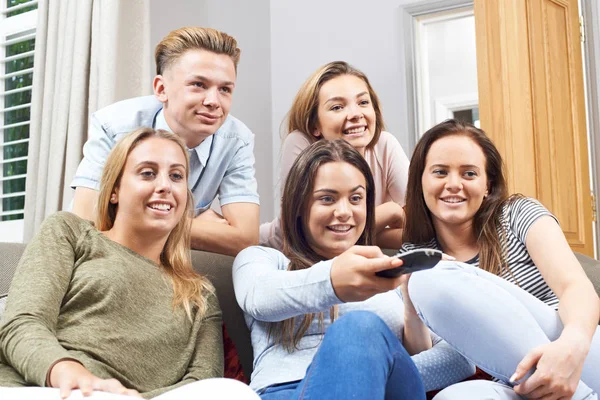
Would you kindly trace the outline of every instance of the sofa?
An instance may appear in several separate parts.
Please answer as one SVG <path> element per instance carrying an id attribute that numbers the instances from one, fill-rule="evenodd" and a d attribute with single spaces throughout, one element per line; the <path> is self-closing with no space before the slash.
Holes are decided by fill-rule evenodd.
<path id="1" fill-rule="evenodd" d="M 198 272 L 207 275 L 215 286 L 223 313 L 223 319 L 228 333 L 236 346 L 241 364 L 245 374 L 249 379 L 253 366 L 253 356 L 249 332 L 245 324 L 243 314 L 236 301 L 232 281 L 232 257 L 198 251 L 192 251 L 192 259 L 194 267 Z M 10 283 L 19 259 L 25 247 L 25 244 L 7 243 L 0 243 L 0 314 L 3 308 L 2 299 L 6 297 Z M 576 253 L 576 255 L 600 297 L 600 262 L 589 257 Z"/>

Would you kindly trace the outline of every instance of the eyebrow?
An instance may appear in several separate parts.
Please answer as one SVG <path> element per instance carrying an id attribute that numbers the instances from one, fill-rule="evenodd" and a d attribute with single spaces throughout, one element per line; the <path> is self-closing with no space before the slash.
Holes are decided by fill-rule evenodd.
<path id="1" fill-rule="evenodd" d="M 137 164 L 136 165 L 135 167 L 137 168 L 141 166 L 147 165 L 155 167 L 158 167 L 158 163 L 153 161 L 148 160 L 146 161 L 142 161 Z M 183 168 L 185 171 L 185 167 L 183 164 L 179 163 L 174 163 L 170 165 L 170 168 L 179 167 Z"/>
<path id="2" fill-rule="evenodd" d="M 337 190 L 325 188 L 321 188 L 323 189 L 318 189 L 313 192 L 315 193 L 322 192 L 335 194 L 339 193 Z M 352 192 L 354 192 L 362 188 L 363 190 L 367 190 L 366 189 L 363 185 L 359 185 L 349 190 Z"/>
<path id="3" fill-rule="evenodd" d="M 461 165 L 460 168 L 472 168 L 479 169 L 481 168 L 477 166 L 472 164 L 463 164 L 465 165 Z M 434 164 L 429 168 L 437 167 L 441 167 L 448 168 L 449 166 L 445 164 Z"/>
<path id="4" fill-rule="evenodd" d="M 334 96 L 325 101 L 325 103 L 328 103 L 334 101 L 341 101 L 345 100 L 345 98 L 341 96 Z M 366 91 L 364 91 L 356 95 L 356 98 L 360 98 L 362 96 L 369 93 Z"/>
<path id="5" fill-rule="evenodd" d="M 192 75 L 189 80 L 198 80 L 206 82 L 213 82 L 212 80 L 204 76 L 200 75 Z M 223 82 L 218 82 L 219 85 L 224 86 L 235 86 L 235 82 L 231 81 L 221 81 Z"/>

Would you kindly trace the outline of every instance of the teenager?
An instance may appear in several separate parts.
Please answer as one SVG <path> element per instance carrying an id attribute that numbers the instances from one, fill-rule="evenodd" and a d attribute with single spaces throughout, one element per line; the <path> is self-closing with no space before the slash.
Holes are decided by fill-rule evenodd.
<path id="1" fill-rule="evenodd" d="M 301 153 L 291 168 L 285 184 L 282 205 L 283 252 L 268 247 L 251 247 L 241 252 L 234 261 L 233 279 L 236 296 L 250 330 L 254 354 L 254 369 L 250 385 L 265 399 L 290 399 L 312 397 L 322 399 L 354 398 L 359 399 L 423 399 L 424 390 L 420 374 L 427 390 L 438 389 L 470 376 L 474 370 L 470 364 L 445 344 L 431 337 L 415 315 L 406 315 L 400 296 L 406 277 L 384 278 L 376 275 L 377 271 L 400 266 L 402 261 L 385 256 L 377 246 L 371 246 L 375 235 L 375 186 L 369 166 L 362 155 L 344 140 L 316 141 Z M 415 354 L 414 364 L 408 354 Z"/>
<path id="2" fill-rule="evenodd" d="M 188 160 L 185 145 L 179 137 L 166 131 L 141 128 L 122 139 L 108 156 L 100 184 L 96 225 L 69 212 L 60 212 L 46 219 L 39 232 L 28 245 L 20 261 L 11 285 L 0 329 L 0 386 L 46 386 L 60 388 L 61 397 L 66 398 L 72 389 L 80 389 L 85 396 L 96 390 L 150 398 L 192 382 L 223 376 L 222 315 L 212 284 L 193 270 L 190 257 L 189 238 L 193 201 L 187 184 Z M 221 386 L 239 389 L 239 384 L 226 379 Z"/>
<path id="3" fill-rule="evenodd" d="M 407 194 L 403 251 L 423 247 L 439 249 L 463 263 L 442 261 L 435 269 L 411 275 L 409 287 L 410 298 L 405 298 L 406 308 L 416 308 L 425 323 L 466 357 L 501 382 L 462 383 L 439 394 L 436 399 L 521 399 L 592 399 L 600 389 L 600 359 L 599 298 L 569 246 L 555 217 L 536 200 L 519 195 L 509 196 L 500 153 L 482 130 L 463 122 L 448 120 L 430 129 L 417 144 L 411 160 Z"/>
<path id="4" fill-rule="evenodd" d="M 171 32 L 157 45 L 155 53 L 157 72 L 153 82 L 154 96 L 139 97 L 118 102 L 95 112 L 90 118 L 88 140 L 83 149 L 84 156 L 70 185 L 75 189 L 73 212 L 86 219 L 94 220 L 101 174 L 110 150 L 121 137 L 139 127 L 149 127 L 171 131 L 183 139 L 190 154 L 190 169 L 188 183 L 194 197 L 194 217 L 191 230 L 191 243 L 193 248 L 235 256 L 243 248 L 258 243 L 259 205 L 253 155 L 254 135 L 243 123 L 229 114 L 234 91 L 240 51 L 234 38 L 213 28 L 185 27 Z M 218 194 L 222 215 L 209 208 Z"/>
<path id="5" fill-rule="evenodd" d="M 301 151 L 317 140 L 345 139 L 366 159 L 374 179 L 375 189 L 375 244 L 384 248 L 398 248 L 401 244 L 401 231 L 404 216 L 403 209 L 408 170 L 408 159 L 397 139 L 390 133 L 385 131 L 380 102 L 365 74 L 342 60 L 326 64 L 313 73 L 299 89 L 288 115 L 288 133 L 283 142 L 281 154 L 280 183 L 284 184 L 291 167 Z M 260 226 L 260 244 L 282 250 L 282 237 L 280 218 Z"/>

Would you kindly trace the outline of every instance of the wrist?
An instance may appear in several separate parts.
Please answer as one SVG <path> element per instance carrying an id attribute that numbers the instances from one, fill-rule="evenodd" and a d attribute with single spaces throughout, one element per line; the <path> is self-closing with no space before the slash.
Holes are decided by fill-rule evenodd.
<path id="1" fill-rule="evenodd" d="M 566 325 L 563 329 L 562 333 L 557 340 L 563 342 L 567 342 L 569 346 L 574 349 L 577 349 L 586 354 L 588 353 L 591 343 L 591 337 L 584 332 L 584 330 L 579 327 L 570 326 Z"/>
<path id="2" fill-rule="evenodd" d="M 78 360 L 71 358 L 63 358 L 57 360 L 50 366 L 46 375 L 46 381 L 45 383 L 47 387 L 58 387 L 58 383 L 61 372 L 62 369 L 71 365 L 75 364 L 75 365 L 83 367 L 83 366 Z"/>

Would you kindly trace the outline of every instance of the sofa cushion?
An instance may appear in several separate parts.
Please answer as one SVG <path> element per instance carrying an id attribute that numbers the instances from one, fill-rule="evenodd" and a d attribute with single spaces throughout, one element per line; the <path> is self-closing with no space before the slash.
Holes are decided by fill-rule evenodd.
<path id="1" fill-rule="evenodd" d="M 228 333 L 235 344 L 246 377 L 250 377 L 253 366 L 253 355 L 249 331 L 246 325 L 243 313 L 237 303 L 233 287 L 232 274 L 233 257 L 212 253 L 193 250 L 192 253 L 192 261 L 195 270 L 199 273 L 207 276 L 216 288 L 217 295 L 223 314 L 223 320 Z"/>

